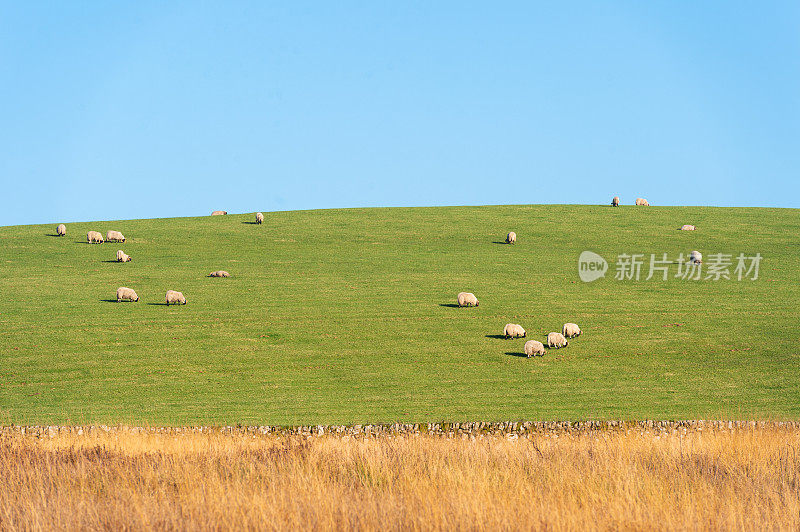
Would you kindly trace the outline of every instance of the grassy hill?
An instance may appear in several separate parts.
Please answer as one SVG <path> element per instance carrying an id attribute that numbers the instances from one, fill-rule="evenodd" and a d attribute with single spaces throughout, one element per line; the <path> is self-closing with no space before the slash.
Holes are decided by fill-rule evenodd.
<path id="1" fill-rule="evenodd" d="M 264 225 L 251 224 L 252 215 L 67 224 L 67 237 L 55 237 L 55 225 L 0 227 L 0 423 L 301 424 L 393 421 L 621 418 L 800 418 L 800 212 L 788 209 L 564 206 L 501 206 L 491 207 L 366 209 L 266 213 Z M 762 254 L 758 280 L 692 281 L 672 278 L 646 280 L 650 253 L 687 254 L 694 248 L 705 253 Z M 506 322 L 522 323 L 530 338 L 541 339 L 567 321 L 578 322 L 585 333 L 566 348 L 532 360 L 520 356 L 524 340 L 498 339 Z M 594 250 L 610 262 L 607 277 L 587 284 L 577 278 L 577 260 L 581 250 Z M 646 253 L 641 281 L 614 280 L 614 263 L 619 253 Z M 86 231 L 118 229 L 129 238 L 125 244 L 86 245 Z M 479 308 L 453 308 L 458 291 L 473 291 L 481 301 Z M 116 303 L 114 290 L 121 285 L 136 289 L 139 303 Z M 166 289 L 184 291 L 187 306 L 163 306 Z M 125 250 L 135 261 L 125 264 L 113 262 L 117 248 Z M 515 246 L 500 244 L 509 229 L 519 236 Z M 205 277 L 217 268 L 231 271 L 231 279 Z M 696 232 L 676 231 L 683 222 L 698 225 Z"/>

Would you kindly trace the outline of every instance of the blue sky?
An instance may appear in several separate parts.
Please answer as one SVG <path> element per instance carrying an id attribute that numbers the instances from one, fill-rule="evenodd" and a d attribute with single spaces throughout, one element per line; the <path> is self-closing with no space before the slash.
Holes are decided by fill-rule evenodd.
<path id="1" fill-rule="evenodd" d="M 800 9 L 798 2 L 637 2 L 534 3 L 326 2 L 203 2 L 5 2 L 0 8 L 0 176 L 2 195 L 0 225 L 92 220 L 204 215 L 216 209 L 240 212 L 346 207 L 532 203 L 606 203 L 616 194 L 627 204 L 644 195 L 655 205 L 725 205 L 800 207 Z"/>

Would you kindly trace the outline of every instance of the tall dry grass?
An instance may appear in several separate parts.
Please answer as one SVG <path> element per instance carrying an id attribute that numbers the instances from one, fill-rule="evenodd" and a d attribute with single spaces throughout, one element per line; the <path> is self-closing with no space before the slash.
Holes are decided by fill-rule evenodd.
<path id="1" fill-rule="evenodd" d="M 78 436 L 73 434 L 39 439 L 27 436 L 3 436 L 0 440 L 0 526 L 4 529 L 235 529 L 252 528 L 307 529 L 475 529 L 796 529 L 800 528 L 800 431 L 771 428 L 665 435 L 641 430 L 534 436 L 529 438 L 488 437 L 475 440 L 451 439 L 428 435 L 358 439 L 354 438 L 201 434 L 178 435 L 115 433 Z"/>

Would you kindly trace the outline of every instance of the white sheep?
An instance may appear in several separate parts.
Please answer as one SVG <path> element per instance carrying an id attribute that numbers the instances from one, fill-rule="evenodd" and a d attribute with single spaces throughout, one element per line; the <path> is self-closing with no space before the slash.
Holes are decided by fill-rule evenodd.
<path id="1" fill-rule="evenodd" d="M 117 259 L 115 259 L 119 262 L 128 262 L 132 261 L 132 258 L 121 250 L 118 250 L 116 255 Z"/>
<path id="2" fill-rule="evenodd" d="M 59 224 L 57 227 L 56 232 L 58 236 L 65 236 L 66 234 L 66 226 L 63 224 Z"/>
<path id="3" fill-rule="evenodd" d="M 649 202 L 646 199 L 642 198 L 637 198 L 635 204 L 635 205 L 640 206 L 650 206 Z"/>
<path id="4" fill-rule="evenodd" d="M 479 302 L 476 297 L 473 293 L 462 292 L 457 295 L 457 302 L 459 307 L 472 306 L 479 306 Z"/>
<path id="5" fill-rule="evenodd" d="M 612 200 L 611 205 L 615 207 L 618 207 L 620 204 L 620 198 L 617 196 L 615 196 Z"/>
<path id="6" fill-rule="evenodd" d="M 134 290 L 126 287 L 119 287 L 116 292 L 117 302 L 121 302 L 123 300 L 128 300 L 134 302 L 138 302 L 139 298 Z"/>
<path id="7" fill-rule="evenodd" d="M 106 240 L 110 242 L 114 241 L 115 242 L 125 242 L 125 237 L 121 232 L 117 231 L 110 230 L 107 231 Z"/>
<path id="8" fill-rule="evenodd" d="M 517 324 L 509 323 L 504 326 L 504 334 L 505 338 L 509 338 L 526 337 L 526 332 L 523 327 Z"/>
<path id="9" fill-rule="evenodd" d="M 537 355 L 544 356 L 545 352 L 544 345 L 540 342 L 536 340 L 528 340 L 524 345 L 524 353 L 530 358 Z"/>
<path id="10" fill-rule="evenodd" d="M 582 332 L 578 325 L 574 323 L 565 323 L 562 328 L 562 334 L 567 338 L 571 338 L 579 336 Z"/>
<path id="11" fill-rule="evenodd" d="M 516 243 L 516 239 L 517 239 L 516 233 L 512 231 L 507 234 L 506 241 L 507 244 L 512 244 Z"/>
<path id="12" fill-rule="evenodd" d="M 96 231 L 89 231 L 87 234 L 87 242 L 90 243 L 97 243 L 101 244 L 104 242 L 102 234 Z"/>
<path id="13" fill-rule="evenodd" d="M 210 214 L 213 216 L 223 215 L 227 215 L 227 211 L 223 211 L 219 210 L 218 211 L 214 211 Z"/>
<path id="14" fill-rule="evenodd" d="M 230 277 L 230 276 L 229 272 L 221 270 L 218 271 L 210 272 L 209 277 Z"/>
<path id="15" fill-rule="evenodd" d="M 559 348 L 568 346 L 568 342 L 563 334 L 556 332 L 552 332 L 547 335 L 547 339 L 548 347 L 555 348 Z"/>
<path id="16" fill-rule="evenodd" d="M 175 304 L 183 304 L 185 305 L 187 301 L 183 294 L 180 292 L 172 290 L 168 290 L 166 293 L 166 305 Z"/>
<path id="17" fill-rule="evenodd" d="M 693 231 L 695 230 L 695 226 L 693 225 L 686 224 L 681 226 L 680 230 Z"/>
<path id="18" fill-rule="evenodd" d="M 689 259 L 691 263 L 698 264 L 702 263 L 702 254 L 698 251 L 691 251 Z"/>
<path id="19" fill-rule="evenodd" d="M 262 224 L 264 220 L 264 216 L 263 213 L 259 212 L 258 211 L 255 215 L 256 223 L 258 224 Z"/>

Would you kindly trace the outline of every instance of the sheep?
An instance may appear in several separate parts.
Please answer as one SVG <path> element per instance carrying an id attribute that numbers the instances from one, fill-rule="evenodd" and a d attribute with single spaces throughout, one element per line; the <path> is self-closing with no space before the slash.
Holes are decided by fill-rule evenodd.
<path id="1" fill-rule="evenodd" d="M 107 230 L 106 240 L 110 242 L 114 241 L 117 242 L 125 242 L 125 238 L 123 234 L 121 232 L 117 231 L 109 230 L 108 232 Z"/>
<path id="2" fill-rule="evenodd" d="M 611 205 L 614 207 L 619 207 L 620 203 L 620 198 L 617 196 L 615 196 L 612 200 Z"/>
<path id="3" fill-rule="evenodd" d="M 91 244 L 92 243 L 97 243 L 101 244 L 104 242 L 102 234 L 96 231 L 89 231 L 87 234 L 87 242 Z"/>
<path id="4" fill-rule="evenodd" d="M 175 304 L 183 304 L 185 305 L 187 301 L 183 294 L 180 292 L 172 290 L 168 290 L 166 293 L 166 305 Z"/>
<path id="5" fill-rule="evenodd" d="M 210 214 L 213 216 L 223 215 L 227 215 L 227 211 L 223 211 L 219 210 L 218 211 L 214 211 Z"/>
<path id="6" fill-rule="evenodd" d="M 132 261 L 132 259 L 129 255 L 125 254 L 122 250 L 118 250 L 117 252 L 116 259 L 119 262 L 128 262 Z"/>
<path id="7" fill-rule="evenodd" d="M 571 338 L 579 336 L 582 332 L 578 325 L 573 323 L 565 323 L 562 328 L 562 332 L 563 336 L 567 338 Z"/>
<path id="8" fill-rule="evenodd" d="M 258 224 L 262 224 L 264 220 L 264 216 L 263 213 L 259 212 L 258 211 L 255 215 L 256 223 Z"/>
<path id="9" fill-rule="evenodd" d="M 526 337 L 526 332 L 523 327 L 517 324 L 507 323 L 504 328 L 504 334 L 505 338 L 509 338 Z"/>
<path id="10" fill-rule="evenodd" d="M 524 345 L 524 353 L 530 358 L 537 355 L 544 356 L 545 352 L 544 345 L 540 342 L 536 340 L 528 340 Z"/>
<path id="11" fill-rule="evenodd" d="M 123 300 L 128 300 L 134 302 L 139 302 L 139 297 L 134 290 L 126 287 L 119 287 L 116 292 L 117 302 L 121 302 Z"/>
<path id="12" fill-rule="evenodd" d="M 556 332 L 552 332 L 547 335 L 547 341 L 548 347 L 553 348 L 559 348 L 568 346 L 568 342 L 563 334 Z"/>
<path id="13" fill-rule="evenodd" d="M 695 226 L 694 225 L 690 225 L 686 224 L 681 226 L 680 230 L 693 231 L 695 230 Z"/>
<path id="14" fill-rule="evenodd" d="M 210 272 L 209 277 L 230 277 L 230 276 L 229 272 L 221 270 L 218 271 Z"/>
<path id="15" fill-rule="evenodd" d="M 516 233 L 514 232 L 509 232 L 507 235 L 506 239 L 506 243 L 509 244 L 515 244 L 516 242 Z"/>
<path id="16" fill-rule="evenodd" d="M 479 302 L 474 294 L 466 292 L 462 292 L 457 295 L 457 302 L 459 307 L 472 306 L 479 306 Z"/>
<path id="17" fill-rule="evenodd" d="M 650 206 L 649 202 L 646 199 L 642 198 L 637 198 L 635 204 L 635 205 L 640 206 Z"/>
<path id="18" fill-rule="evenodd" d="M 694 264 L 698 264 L 702 263 L 702 254 L 698 251 L 691 251 L 690 256 L 690 262 Z"/>
<path id="19" fill-rule="evenodd" d="M 56 229 L 57 236 L 65 236 L 66 234 L 66 226 L 63 224 L 59 224 Z"/>

